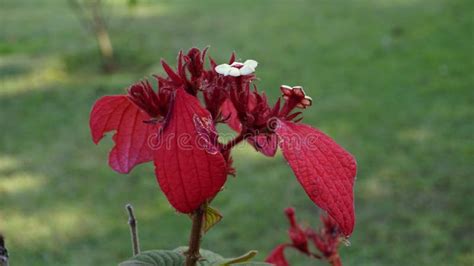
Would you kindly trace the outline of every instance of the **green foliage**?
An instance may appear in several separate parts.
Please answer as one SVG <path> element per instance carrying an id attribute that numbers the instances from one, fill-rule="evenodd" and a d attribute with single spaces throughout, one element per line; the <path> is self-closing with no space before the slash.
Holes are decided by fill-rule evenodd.
<path id="1" fill-rule="evenodd" d="M 138 0 L 128 0 L 127 3 L 130 8 L 133 8 L 137 6 L 138 4 Z"/>
<path id="2" fill-rule="evenodd" d="M 185 261 L 185 257 L 181 254 L 174 251 L 166 250 L 153 250 L 151 251 L 145 251 L 119 264 L 119 266 L 137 266 L 141 265 L 152 266 L 159 266 L 157 265 L 166 266 L 180 266 L 184 265 Z"/>
<path id="3" fill-rule="evenodd" d="M 243 263 L 259 263 L 257 262 L 248 262 L 257 255 L 257 251 L 250 251 L 238 257 L 232 258 L 228 258 L 224 259 L 220 262 L 223 266 L 232 265 L 240 265 Z"/>
<path id="4" fill-rule="evenodd" d="M 184 254 L 188 247 L 180 247 L 174 250 L 157 250 L 145 251 L 119 264 L 119 266 L 158 266 L 183 266 L 185 261 L 185 256 Z M 265 265 L 269 265 L 271 264 L 260 262 L 248 262 L 256 255 L 256 251 L 251 251 L 241 256 L 234 258 L 224 258 L 220 255 L 208 250 L 200 249 L 201 258 L 198 262 L 198 266 L 229 266 L 234 265 L 238 266 L 245 265 L 250 266 Z"/>

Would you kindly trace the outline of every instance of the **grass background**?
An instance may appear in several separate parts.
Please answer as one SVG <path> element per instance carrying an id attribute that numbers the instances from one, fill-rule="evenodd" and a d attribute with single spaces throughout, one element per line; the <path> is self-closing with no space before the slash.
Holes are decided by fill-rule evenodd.
<path id="1" fill-rule="evenodd" d="M 137 6 L 131 9 L 118 0 L 110 4 L 108 10 L 112 38 L 121 64 L 120 71 L 112 75 L 99 74 L 97 49 L 94 39 L 84 31 L 64 0 L 1 0 L 0 9 L 0 231 L 6 234 L 12 265 L 113 265 L 131 255 L 124 203 L 132 202 L 138 214 L 142 249 L 171 248 L 186 244 L 190 221 L 172 210 L 159 190 L 150 165 L 140 166 L 129 175 L 119 175 L 107 167 L 107 154 L 113 143 L 108 137 L 98 147 L 92 144 L 88 129 L 88 115 L 93 102 L 102 95 L 122 93 L 129 84 L 153 73 L 160 73 L 159 59 L 164 58 L 173 64 L 178 50 L 211 45 L 211 54 L 222 63 L 234 49 L 242 59 L 252 58 L 258 60 L 259 88 L 266 90 L 273 101 L 279 95 L 279 84 L 302 84 L 314 100 L 314 106 L 305 112 L 305 122 L 325 131 L 356 156 L 359 168 L 355 190 L 357 223 L 350 247 L 341 247 L 344 265 L 473 265 L 474 198 L 473 161 L 474 76 L 473 35 L 474 6 L 471 0 L 327 0 L 153 1 L 139 0 Z M 246 147 L 240 147 L 234 154 L 238 177 L 229 179 L 226 189 L 213 204 L 226 216 L 220 225 L 206 235 L 202 246 L 228 256 L 238 255 L 250 249 L 258 249 L 261 260 L 276 245 L 287 240 L 287 223 L 281 210 L 290 205 L 295 206 L 301 219 L 314 226 L 319 223 L 317 211 L 298 184 L 280 154 L 275 158 L 265 158 Z M 288 252 L 295 265 L 313 265 L 310 261 Z"/>

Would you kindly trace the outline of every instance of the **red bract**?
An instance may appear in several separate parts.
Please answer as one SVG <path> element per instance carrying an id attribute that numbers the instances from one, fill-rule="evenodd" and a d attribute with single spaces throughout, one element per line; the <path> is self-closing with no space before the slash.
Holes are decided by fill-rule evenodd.
<path id="1" fill-rule="evenodd" d="M 320 216 L 324 226 L 317 232 L 307 227 L 304 231 L 301 226 L 297 223 L 294 210 L 293 208 L 287 208 L 285 212 L 290 223 L 290 229 L 287 231 L 292 243 L 280 244 L 274 249 L 267 258 L 266 261 L 277 266 L 288 266 L 289 264 L 285 256 L 284 252 L 286 248 L 290 248 L 295 249 L 306 256 L 316 259 L 325 259 L 333 266 L 343 266 L 338 253 L 338 247 L 341 242 L 342 236 L 338 226 L 330 216 Z M 309 248 L 308 243 L 313 243 L 314 247 L 322 254 L 313 253 Z"/>
<path id="2" fill-rule="evenodd" d="M 197 98 L 188 94 L 182 89 L 177 89 L 176 95 L 169 119 L 160 137 L 160 142 L 155 153 L 155 161 L 157 179 L 161 188 L 172 205 L 180 212 L 189 213 L 196 209 L 205 201 L 215 196 L 225 182 L 227 173 L 226 162 L 216 145 L 217 141 L 214 126 L 209 112 L 200 106 Z"/>
<path id="3" fill-rule="evenodd" d="M 225 183 L 227 174 L 234 174 L 231 155 L 232 148 L 245 139 L 258 151 L 267 156 L 274 156 L 279 146 L 300 183 L 313 202 L 328 212 L 335 220 L 345 235 L 351 235 L 354 224 L 353 189 L 356 167 L 354 158 L 322 132 L 300 123 L 303 114 L 295 108 L 305 109 L 313 103 L 300 86 L 281 86 L 282 97 L 272 106 L 268 103 L 267 97 L 252 84 L 256 77 L 254 73 L 258 64 L 255 60 L 237 61 L 234 53 L 227 64 L 218 65 L 210 58 L 210 70 L 205 67 L 205 51 L 194 48 L 185 53 L 179 52 L 176 70 L 162 60 L 165 76 L 155 76 L 158 82 L 158 90 L 154 91 L 148 82 L 140 82 L 131 86 L 126 95 L 105 96 L 97 101 L 91 112 L 90 125 L 93 141 L 97 144 L 106 132 L 115 131 L 113 138 L 115 145 L 109 156 L 109 165 L 119 173 L 127 173 L 137 164 L 154 160 L 158 183 L 172 205 L 180 212 L 189 213 L 214 197 Z M 227 143 L 219 143 L 215 126 L 219 123 L 226 123 L 238 133 L 235 139 Z"/>
<path id="4" fill-rule="evenodd" d="M 106 132 L 115 130 L 116 132 L 113 139 L 116 144 L 110 153 L 109 158 L 109 164 L 111 168 L 121 173 L 129 173 L 134 166 L 141 163 L 153 160 L 153 152 L 150 147 L 146 144 L 150 134 L 156 132 L 159 125 L 142 123 L 151 118 L 146 113 L 142 111 L 125 96 L 116 96 L 106 96 L 98 100 L 95 104 L 91 114 L 90 125 L 93 141 L 97 144 Z"/>
<path id="5" fill-rule="evenodd" d="M 298 180 L 303 187 L 310 198 L 320 207 L 328 212 L 338 223 L 346 236 L 351 235 L 354 225 L 353 188 L 354 178 L 356 174 L 356 165 L 353 157 L 330 138 L 318 130 L 303 124 L 297 124 L 286 121 L 279 121 L 276 131 L 281 140 L 280 145 L 284 156 L 289 163 L 295 174 Z"/>

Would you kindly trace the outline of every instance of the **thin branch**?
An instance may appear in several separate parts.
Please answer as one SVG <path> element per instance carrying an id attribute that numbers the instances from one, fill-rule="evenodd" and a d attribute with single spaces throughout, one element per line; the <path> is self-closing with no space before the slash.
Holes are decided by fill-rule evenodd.
<path id="1" fill-rule="evenodd" d="M 130 229 L 131 238 L 133 255 L 135 256 L 136 255 L 140 253 L 140 248 L 138 236 L 137 227 L 137 221 L 135 217 L 133 207 L 131 204 L 127 204 L 126 207 L 127 212 L 129 217 L 128 222 Z"/>
<path id="2" fill-rule="evenodd" d="M 225 152 L 229 150 L 242 141 L 250 136 L 250 134 L 247 134 L 241 133 L 238 135 L 233 139 L 229 141 L 225 144 L 223 144 L 221 148 L 221 152 Z"/>
<path id="3" fill-rule="evenodd" d="M 202 205 L 193 213 L 192 222 L 192 227 L 189 242 L 189 248 L 186 254 L 186 266 L 195 266 L 200 257 L 200 253 L 199 252 L 200 248 L 200 244 L 202 236 L 202 229 L 204 213 L 204 205 Z"/>
<path id="4" fill-rule="evenodd" d="M 91 11 L 95 34 L 102 57 L 103 61 L 103 67 L 106 72 L 111 72 L 116 68 L 114 54 L 112 43 L 108 31 L 107 26 L 103 17 L 102 10 L 102 4 L 101 0 L 96 0 L 92 2 L 90 7 Z"/>
<path id="5" fill-rule="evenodd" d="M 103 4 L 101 0 L 92 0 L 81 2 L 78 0 L 68 0 L 68 2 L 74 12 L 76 13 L 79 20 L 83 25 L 86 31 L 90 31 L 96 39 L 103 63 L 103 70 L 108 73 L 113 72 L 116 68 L 116 62 L 113 47 L 103 15 L 102 11 L 103 9 Z"/>

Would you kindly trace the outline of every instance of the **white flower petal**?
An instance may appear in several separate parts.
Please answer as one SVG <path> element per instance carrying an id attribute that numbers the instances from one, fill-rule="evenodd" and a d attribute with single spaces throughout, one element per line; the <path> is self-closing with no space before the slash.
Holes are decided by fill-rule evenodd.
<path id="1" fill-rule="evenodd" d="M 225 76 L 229 75 L 229 71 L 230 72 L 232 67 L 230 65 L 226 64 L 221 64 L 217 66 L 216 65 L 215 70 L 216 72 Z"/>
<path id="2" fill-rule="evenodd" d="M 247 59 L 244 63 L 244 65 L 248 66 L 254 69 L 255 70 L 258 65 L 258 62 L 254 60 L 250 59 L 248 61 Z"/>
<path id="3" fill-rule="evenodd" d="M 240 70 L 238 68 L 232 67 L 231 68 L 229 72 L 229 75 L 235 77 L 237 77 L 241 75 Z"/>
<path id="4" fill-rule="evenodd" d="M 240 69 L 240 74 L 243 75 L 248 75 L 254 72 L 255 70 L 255 69 L 247 65 L 245 65 L 241 68 Z"/>
<path id="5" fill-rule="evenodd" d="M 230 65 L 233 67 L 240 67 L 244 65 L 243 63 L 235 61 L 236 62 L 234 62 Z"/>

